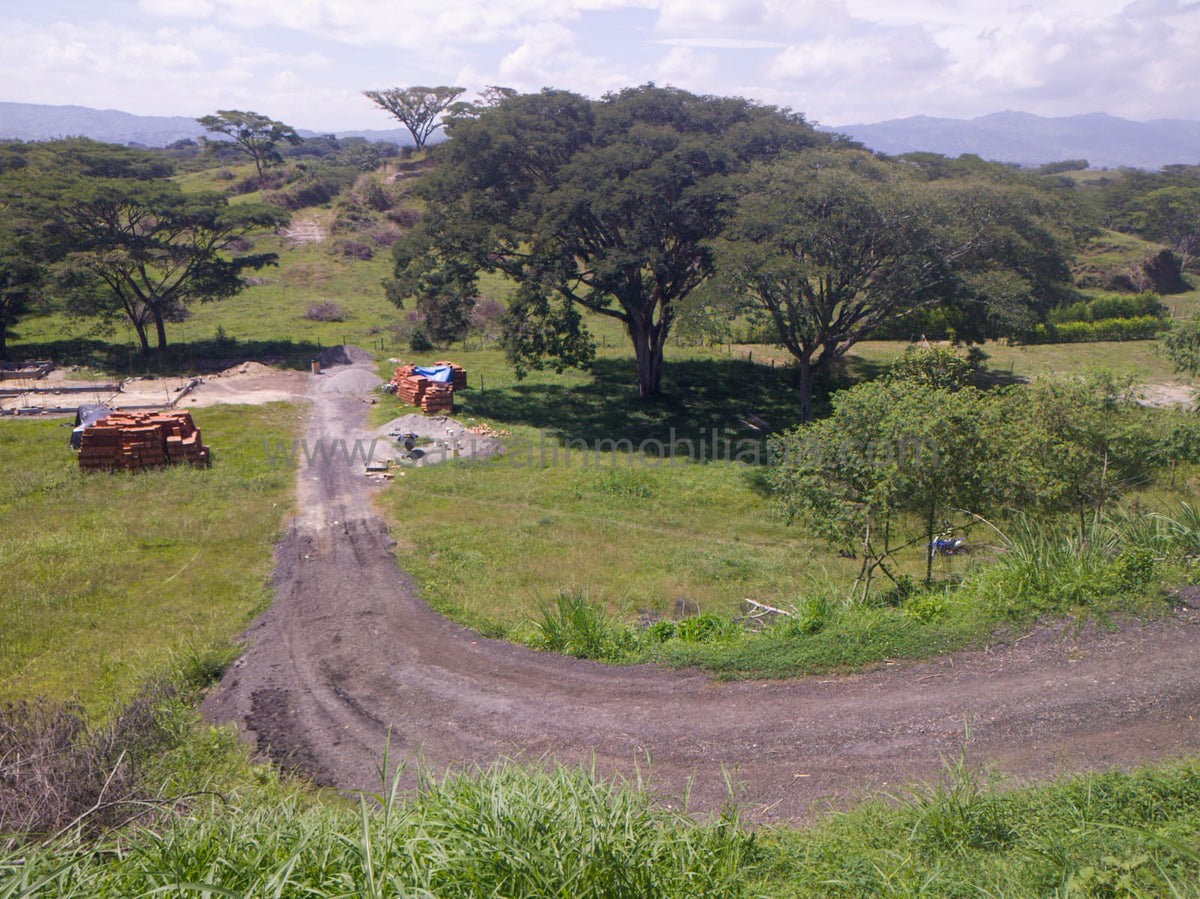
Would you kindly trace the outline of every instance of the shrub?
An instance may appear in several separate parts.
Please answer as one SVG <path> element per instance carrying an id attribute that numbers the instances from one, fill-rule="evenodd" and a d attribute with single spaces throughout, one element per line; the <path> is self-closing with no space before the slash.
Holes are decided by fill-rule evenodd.
<path id="1" fill-rule="evenodd" d="M 1050 313 L 1050 321 L 1054 324 L 1064 324 L 1074 322 L 1099 322 L 1111 319 L 1131 319 L 1147 317 L 1162 318 L 1166 316 L 1166 309 L 1161 302 L 1158 294 L 1153 291 L 1145 291 L 1134 295 L 1118 294 L 1107 294 L 1056 308 Z"/>
<path id="2" fill-rule="evenodd" d="M 1094 321 L 1075 321 L 1058 324 L 1050 323 L 1037 325 L 1030 341 L 1036 344 L 1139 340 L 1154 339 L 1168 327 L 1167 321 L 1154 316 L 1142 316 L 1134 318 L 1119 318 Z"/>
<path id="3" fill-rule="evenodd" d="M 394 207 L 388 210 L 384 213 L 388 219 L 404 228 L 411 228 L 418 224 L 421 219 L 421 214 L 416 210 L 404 207 Z"/>
<path id="4" fill-rule="evenodd" d="M 966 385 L 972 376 L 980 370 L 987 357 L 977 346 L 962 353 L 951 347 L 924 347 L 910 345 L 899 359 L 890 366 L 887 376 L 890 380 L 913 382 L 937 389 L 958 389 Z"/>
<path id="5" fill-rule="evenodd" d="M 398 230 L 391 228 L 379 228 L 370 232 L 370 238 L 382 247 L 390 247 L 399 241 L 401 235 Z"/>
<path id="6" fill-rule="evenodd" d="M 408 337 L 408 342 L 410 350 L 414 352 L 426 352 L 433 349 L 434 346 L 427 333 L 423 325 L 419 325 L 412 328 Z"/>
<path id="7" fill-rule="evenodd" d="M 613 628 L 603 607 L 592 601 L 586 591 L 559 592 L 553 603 L 544 605 L 535 624 L 541 639 L 541 648 L 589 659 L 603 659 L 613 656 L 615 648 Z"/>
<path id="8" fill-rule="evenodd" d="M 0 711 L 0 834 L 14 835 L 19 840 L 50 837 L 69 827 L 78 826 L 85 835 L 95 835 L 126 822 L 142 810 L 152 792 L 142 777 L 154 757 L 177 740 L 168 707 L 175 694 L 174 688 L 159 682 L 148 687 L 103 728 L 93 729 L 79 704 L 57 703 L 42 699 L 5 705 Z"/>
<path id="9" fill-rule="evenodd" d="M 389 209 L 393 204 L 393 200 L 382 187 L 376 178 L 367 174 L 359 176 L 354 185 L 352 196 L 355 201 L 378 212 L 383 212 Z"/>
<path id="10" fill-rule="evenodd" d="M 335 252 L 345 258 L 365 261 L 373 258 L 374 252 L 371 247 L 366 244 L 357 241 L 347 240 L 337 241 L 334 247 Z"/>
<path id="11" fill-rule="evenodd" d="M 284 186 L 288 179 L 286 172 L 276 170 L 266 172 L 262 175 L 253 175 L 243 179 L 231 186 L 230 192 L 235 195 L 242 195 L 252 193 L 257 191 L 276 190 Z"/>
<path id="12" fill-rule="evenodd" d="M 307 320 L 318 322 L 341 322 L 346 319 L 347 313 L 339 303 L 329 301 L 310 304 L 304 316 Z"/>

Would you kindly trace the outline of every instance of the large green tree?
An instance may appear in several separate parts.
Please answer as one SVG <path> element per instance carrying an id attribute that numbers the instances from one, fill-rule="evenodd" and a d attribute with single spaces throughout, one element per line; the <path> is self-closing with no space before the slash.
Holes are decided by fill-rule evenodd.
<path id="1" fill-rule="evenodd" d="M 1135 202 L 1134 224 L 1146 237 L 1166 243 L 1180 256 L 1181 268 L 1187 269 L 1200 253 L 1200 187 L 1170 186 L 1150 191 Z"/>
<path id="2" fill-rule="evenodd" d="M 416 149 L 422 149 L 430 137 L 442 123 L 443 115 L 466 88 L 442 85 L 430 87 L 426 86 L 396 87 L 380 90 L 367 90 L 362 93 L 380 108 L 396 117 L 406 128 L 412 136 Z"/>
<path id="3" fill-rule="evenodd" d="M 276 254 L 237 254 L 243 237 L 261 228 L 274 228 L 286 221 L 286 214 L 276 207 L 260 204 L 229 204 L 223 195 L 212 193 L 184 194 L 173 182 L 93 179 L 71 185 L 52 208 L 53 224 L 51 230 L 64 255 L 56 265 L 58 280 L 76 311 L 105 316 L 123 316 L 135 330 L 144 353 L 149 350 L 148 330 L 154 328 L 159 349 L 167 347 L 166 323 L 177 318 L 192 302 L 232 297 L 244 287 L 243 273 L 276 263 Z"/>
<path id="4" fill-rule="evenodd" d="M 726 186 L 719 177 L 741 170 L 751 161 L 833 140 L 816 132 L 798 115 L 734 98 L 705 97 L 650 85 L 610 94 L 598 101 L 557 90 L 505 98 L 469 117 L 457 118 L 450 123 L 450 140 L 437 149 L 438 168 L 421 185 L 431 212 L 397 250 L 397 282 L 411 285 L 437 267 L 458 278 L 463 296 L 476 296 L 472 281 L 478 271 L 501 272 L 520 285 L 508 315 L 505 345 L 519 374 L 530 367 L 584 365 L 592 358 L 593 344 L 583 325 L 582 309 L 618 320 L 626 330 L 635 352 L 639 391 L 644 397 L 660 393 L 665 347 L 679 303 L 712 273 L 712 259 L 706 241 L 720 230 L 731 204 Z"/>
<path id="5" fill-rule="evenodd" d="M 13 229 L 5 222 L 0 225 L 0 360 L 7 360 L 7 341 L 10 329 L 29 309 L 36 297 L 44 278 L 44 268 L 23 235 Z"/>
<path id="6" fill-rule="evenodd" d="M 208 131 L 227 135 L 251 158 L 256 167 L 257 174 L 261 177 L 266 166 L 282 162 L 282 157 L 275 148 L 281 141 L 294 145 L 302 143 L 302 139 L 292 127 L 255 112 L 235 110 L 219 110 L 216 114 L 200 117 L 196 121 Z"/>
<path id="7" fill-rule="evenodd" d="M 782 156 L 732 180 L 729 188 L 740 197 L 733 220 L 711 243 L 723 285 L 746 312 L 769 321 L 778 340 L 797 360 L 802 419 L 813 417 L 813 383 L 858 342 L 924 310 L 957 302 L 974 308 L 977 316 L 1021 296 L 1027 304 L 1047 305 L 1071 277 L 1063 247 L 1064 236 L 1056 230 L 1053 198 L 1031 187 L 972 175 L 930 178 L 911 166 L 882 160 L 856 149 L 820 149 Z"/>

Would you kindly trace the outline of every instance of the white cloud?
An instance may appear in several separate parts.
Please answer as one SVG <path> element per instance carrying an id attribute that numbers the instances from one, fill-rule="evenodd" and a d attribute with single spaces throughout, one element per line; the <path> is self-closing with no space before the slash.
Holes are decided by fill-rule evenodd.
<path id="1" fill-rule="evenodd" d="M 520 90 L 531 91 L 548 86 L 565 88 L 596 94 L 624 86 L 629 83 L 625 76 L 607 66 L 601 57 L 590 55 L 582 50 L 574 33 L 566 26 L 556 23 L 545 23 L 525 28 L 520 44 L 500 60 L 497 78 L 490 82 L 514 87 Z"/>
<path id="2" fill-rule="evenodd" d="M 659 62 L 656 69 L 657 80 L 684 88 L 697 88 L 711 81 L 718 72 L 720 60 L 717 54 L 709 52 L 698 52 L 690 46 L 674 46 Z"/>
<path id="3" fill-rule="evenodd" d="M 411 83 L 506 84 L 529 90 L 552 84 L 596 95 L 609 89 L 656 79 L 707 93 L 735 93 L 799 109 L 824 122 L 845 123 L 914 114 L 975 115 L 1010 107 L 1051 115 L 1102 110 L 1137 118 L 1200 117 L 1200 2 L 1189 0 L 785 0 L 409 0 L 152 0 L 82 6 L 74 0 L 44 0 L 37 13 L 7 11 L 0 25 L 0 72 L 11 99 L 110 106 L 143 112 L 204 112 L 214 108 L 247 107 L 312 128 L 385 127 L 392 121 L 361 100 L 361 88 Z"/>
<path id="4" fill-rule="evenodd" d="M 139 7 L 145 12 L 154 16 L 169 18 L 188 18 L 193 19 L 204 18 L 212 14 L 216 10 L 212 0 L 140 0 Z"/>

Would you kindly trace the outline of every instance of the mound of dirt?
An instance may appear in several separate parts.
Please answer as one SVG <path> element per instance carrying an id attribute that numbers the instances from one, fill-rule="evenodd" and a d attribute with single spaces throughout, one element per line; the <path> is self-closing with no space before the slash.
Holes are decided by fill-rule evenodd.
<path id="1" fill-rule="evenodd" d="M 277 370 L 271 366 L 254 361 L 248 361 L 239 365 L 235 365 L 224 370 L 220 374 L 220 376 L 247 375 L 255 375 L 275 373 Z"/>
<path id="2" fill-rule="evenodd" d="M 323 367 L 330 367 L 340 365 L 370 365 L 374 363 L 374 358 L 373 354 L 360 347 L 352 345 L 330 347 L 318 356 L 318 360 Z"/>
<path id="3" fill-rule="evenodd" d="M 383 383 L 381 378 L 369 370 L 355 367 L 329 374 L 318 388 L 323 393 L 352 394 L 364 394 L 375 390 Z"/>

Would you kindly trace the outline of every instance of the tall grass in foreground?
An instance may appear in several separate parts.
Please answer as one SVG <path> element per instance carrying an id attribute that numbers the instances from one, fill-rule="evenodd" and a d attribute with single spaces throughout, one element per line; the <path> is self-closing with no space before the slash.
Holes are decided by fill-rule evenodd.
<path id="1" fill-rule="evenodd" d="M 483 773 L 428 779 L 415 797 L 401 802 L 394 788 L 364 799 L 358 810 L 306 804 L 291 798 L 246 808 L 192 814 L 160 832 L 142 831 L 100 851 L 60 849 L 0 861 L 0 897 L 31 895 L 64 897 L 191 896 L 410 897 L 559 897 L 563 899 L 744 896 L 744 865 L 755 842 L 730 815 L 706 826 L 653 806 L 647 793 L 602 782 L 586 769 L 532 770 L 504 763 Z"/>
<path id="2" fill-rule="evenodd" d="M 836 813 L 809 831 L 779 830 L 761 835 L 753 890 L 763 895 L 798 897 L 862 897 L 890 896 L 1118 899 L 1146 899 L 1200 897 L 1200 771 L 1195 760 L 1128 773 L 1112 772 L 1085 775 L 1062 783 L 1017 791 L 1000 791 L 961 757 L 948 761 L 941 782 L 912 790 L 895 804 L 873 801 L 849 813 Z"/>

